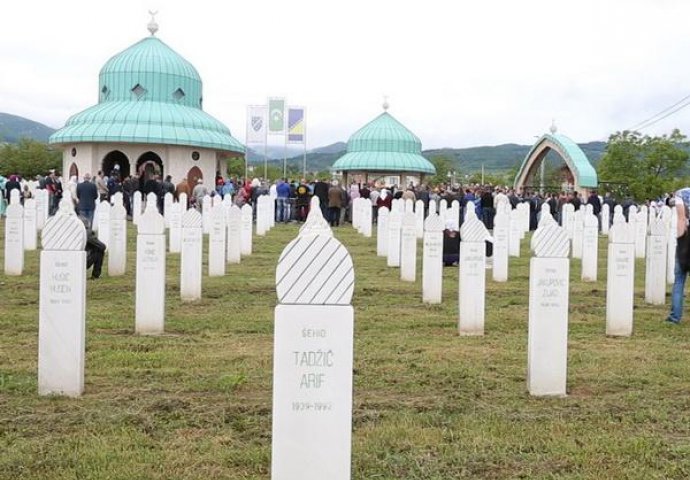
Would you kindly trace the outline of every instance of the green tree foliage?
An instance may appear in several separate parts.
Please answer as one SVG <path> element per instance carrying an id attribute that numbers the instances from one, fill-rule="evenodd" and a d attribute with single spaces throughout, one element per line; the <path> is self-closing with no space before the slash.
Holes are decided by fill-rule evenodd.
<path id="1" fill-rule="evenodd" d="M 450 156 L 443 155 L 430 156 L 429 161 L 433 164 L 436 169 L 436 174 L 433 176 L 426 177 L 426 182 L 431 185 L 437 185 L 449 183 L 448 172 L 455 171 L 456 173 L 456 181 L 459 181 L 460 177 L 459 171 L 454 165 L 453 160 Z"/>
<path id="2" fill-rule="evenodd" d="M 669 135 L 654 137 L 630 131 L 618 132 L 610 136 L 606 150 L 598 169 L 599 180 L 603 182 L 627 183 L 631 195 L 638 200 L 654 199 L 678 187 L 678 178 L 687 164 L 688 158 L 686 137 L 676 129 Z"/>
<path id="3" fill-rule="evenodd" d="M 60 169 L 62 162 L 62 153 L 51 148 L 47 144 L 37 141 L 25 138 L 20 140 L 18 144 L 5 144 L 0 147 L 0 174 L 5 175 L 18 174 L 26 178 L 31 178 L 39 174 L 44 175 L 51 169 Z"/>

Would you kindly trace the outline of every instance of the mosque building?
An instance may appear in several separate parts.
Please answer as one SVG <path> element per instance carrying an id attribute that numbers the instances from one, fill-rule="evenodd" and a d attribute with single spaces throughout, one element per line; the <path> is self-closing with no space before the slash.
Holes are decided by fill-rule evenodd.
<path id="1" fill-rule="evenodd" d="M 231 135 L 230 131 L 224 124 L 202 110 L 202 80 L 194 66 L 155 36 L 158 26 L 153 17 L 148 26 L 151 35 L 109 59 L 101 70 L 99 76 L 98 104 L 70 117 L 65 126 L 50 137 L 49 143 L 60 146 L 63 150 L 63 175 L 83 177 L 85 173 L 94 174 L 101 170 L 107 176 L 118 170 L 122 178 L 130 175 L 148 178 L 154 175 L 171 175 L 174 183 L 186 177 L 192 185 L 199 179 L 212 186 L 217 170 L 225 174 L 229 158 L 244 157 L 245 147 Z"/>
<path id="2" fill-rule="evenodd" d="M 367 183 L 374 182 L 405 187 L 411 183 L 422 183 L 425 175 L 435 175 L 436 171 L 434 165 L 421 155 L 422 146 L 419 138 L 391 115 L 387 111 L 389 107 L 388 102 L 383 103 L 384 112 L 353 134 L 348 140 L 346 153 L 335 162 L 332 171 L 342 173 L 343 184 L 347 184 L 352 181 Z"/>

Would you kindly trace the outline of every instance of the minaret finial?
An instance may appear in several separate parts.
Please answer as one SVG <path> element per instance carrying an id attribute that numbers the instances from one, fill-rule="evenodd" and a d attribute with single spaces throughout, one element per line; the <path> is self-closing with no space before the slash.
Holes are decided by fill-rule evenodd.
<path id="1" fill-rule="evenodd" d="M 149 10 L 148 12 L 151 16 L 151 19 L 147 26 L 148 29 L 152 36 L 154 36 L 158 30 L 158 25 L 156 21 L 155 20 L 155 15 L 157 15 L 158 11 L 153 11 Z"/>
<path id="2" fill-rule="evenodd" d="M 556 134 L 557 130 L 557 125 L 556 127 L 555 119 L 552 119 L 552 123 L 549 130 L 550 130 L 551 134 Z"/>
<path id="3" fill-rule="evenodd" d="M 390 98 L 386 95 L 384 95 L 384 100 L 383 107 L 384 111 L 387 111 L 390 105 L 389 106 L 388 98 Z"/>

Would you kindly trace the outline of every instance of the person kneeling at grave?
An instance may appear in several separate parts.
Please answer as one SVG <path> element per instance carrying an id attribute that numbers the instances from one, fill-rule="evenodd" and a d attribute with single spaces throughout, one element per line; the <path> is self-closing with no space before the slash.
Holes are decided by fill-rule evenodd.
<path id="1" fill-rule="evenodd" d="M 85 248 L 87 255 L 87 262 L 86 266 L 87 270 L 93 266 L 91 278 L 96 279 L 100 277 L 104 258 L 104 254 L 107 248 L 105 244 L 99 240 L 91 228 L 89 220 L 82 216 L 78 217 L 81 219 L 85 226 L 87 234 L 87 240 Z"/>
<path id="2" fill-rule="evenodd" d="M 443 260 L 444 266 L 451 266 L 456 264 L 459 262 L 460 236 L 458 222 L 451 219 L 446 220 L 446 227 L 443 232 Z"/>

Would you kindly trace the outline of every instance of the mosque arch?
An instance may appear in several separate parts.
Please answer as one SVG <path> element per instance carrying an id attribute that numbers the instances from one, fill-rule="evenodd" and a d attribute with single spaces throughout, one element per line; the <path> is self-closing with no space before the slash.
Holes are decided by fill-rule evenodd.
<path id="1" fill-rule="evenodd" d="M 70 165 L 69 169 L 69 173 L 67 178 L 71 179 L 73 177 L 79 177 L 79 173 L 78 166 L 74 162 Z"/>
<path id="2" fill-rule="evenodd" d="M 114 150 L 105 155 L 102 161 L 101 170 L 105 176 L 111 176 L 115 171 L 119 172 L 120 179 L 123 179 L 130 175 L 130 162 L 127 156 L 121 150 Z"/>
<path id="3" fill-rule="evenodd" d="M 189 186 L 192 190 L 196 185 L 199 179 L 203 179 L 203 173 L 199 167 L 193 166 L 188 172 L 186 177 Z"/>
<path id="4" fill-rule="evenodd" d="M 152 151 L 147 151 L 140 156 L 137 161 L 136 166 L 137 175 L 144 181 L 145 181 L 159 175 L 163 177 L 164 172 L 163 163 L 159 155 Z"/>
<path id="5" fill-rule="evenodd" d="M 578 145 L 569 138 L 560 134 L 552 133 L 543 135 L 533 146 L 523 161 L 515 179 L 514 186 L 516 191 L 522 190 L 525 186 L 530 184 L 530 180 L 537 177 L 540 166 L 549 152 L 554 151 L 564 160 L 568 172 L 571 176 L 574 190 L 582 194 L 587 194 L 590 190 L 598 188 L 598 181 L 596 171 Z"/>

